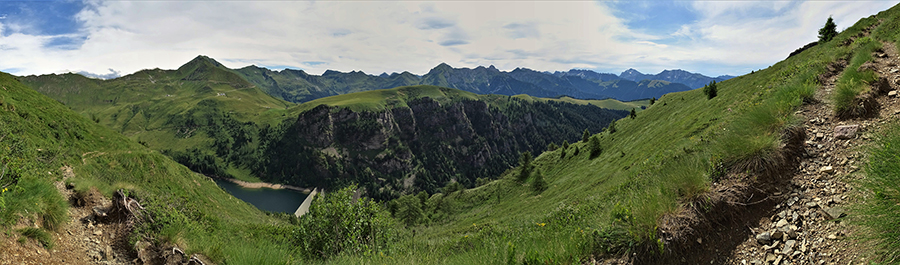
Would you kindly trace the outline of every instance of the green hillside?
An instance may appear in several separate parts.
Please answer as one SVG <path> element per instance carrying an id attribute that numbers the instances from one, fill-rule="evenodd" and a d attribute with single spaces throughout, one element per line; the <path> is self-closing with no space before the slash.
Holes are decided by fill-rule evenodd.
<path id="1" fill-rule="evenodd" d="M 109 197 L 114 189 L 125 189 L 146 204 L 155 221 L 139 224 L 134 237 L 177 244 L 191 252 L 203 253 L 219 263 L 252 264 L 291 263 L 386 264 L 579 264 L 619 258 L 638 263 L 663 263 L 677 257 L 688 263 L 703 257 L 674 256 L 704 243 L 682 231 L 717 226 L 716 221 L 732 217 L 730 209 L 775 195 L 773 185 L 786 185 L 783 173 L 797 169 L 806 131 L 798 111 L 826 88 L 823 79 L 834 72 L 834 65 L 848 65 L 836 82 L 833 117 L 860 114 L 852 111 L 872 89 L 878 74 L 862 67 L 882 47 L 898 45 L 900 6 L 863 19 L 834 37 L 762 70 L 728 80 L 707 88 L 667 94 L 655 102 L 613 102 L 483 95 L 430 86 L 401 87 L 326 98 L 295 106 L 255 94 L 253 87 L 202 57 L 165 78 L 178 96 L 168 119 L 141 111 L 169 105 L 117 105 L 151 95 L 135 91 L 119 97 L 93 92 L 65 104 L 85 115 L 80 115 L 16 82 L 12 76 L 0 74 L 0 141 L 9 141 L 0 162 L 16 166 L 17 183 L 0 181 L 14 191 L 0 195 L 0 222 L 12 226 L 18 217 L 44 220 L 46 229 L 54 229 L 53 215 L 64 208 L 49 182 L 61 178 L 51 173 L 66 165 L 75 167 L 76 178 L 66 180 L 82 191 L 96 185 Z M 151 148 L 178 137 L 208 142 L 210 150 L 231 166 L 246 166 L 247 157 L 274 160 L 304 158 L 259 170 L 286 178 L 316 171 L 336 172 L 338 182 L 351 188 L 326 192 L 313 203 L 308 214 L 300 218 L 267 215 L 225 194 L 206 178 L 87 119 L 92 114 L 101 123 L 138 140 L 152 139 Z M 887 129 L 874 148 L 866 172 L 874 177 L 862 183 L 871 190 L 868 224 L 878 244 L 873 251 L 895 264 L 897 211 L 896 156 L 897 129 Z M 546 146 L 529 144 L 506 157 L 522 155 L 518 165 L 497 176 L 470 181 L 461 173 L 426 185 L 444 185 L 439 189 L 398 189 L 429 174 L 448 173 L 448 154 L 475 157 L 468 152 L 480 146 L 507 147 L 487 141 L 483 134 L 500 139 L 549 134 L 559 138 Z M 124 90 L 129 79 L 157 84 L 157 70 L 148 70 L 123 79 L 65 81 L 66 76 L 22 78 L 36 89 L 61 98 L 89 90 L 105 90 L 105 82 L 118 82 Z M 591 104 L 623 109 L 647 108 L 569 142 L 572 129 L 553 134 L 554 120 L 589 120 L 573 111 Z M 369 180 L 364 190 L 401 196 L 389 201 L 353 200 L 354 181 Z M 386 177 L 364 164 L 373 161 L 393 166 L 399 176 Z M 165 136 L 143 136 L 137 128 L 159 128 L 169 124 L 178 125 Z M 410 165 L 414 148 L 430 150 L 426 163 Z M 416 147 L 401 139 L 438 139 L 435 144 Z M 414 124 L 423 134 L 392 134 Z M 258 97 L 251 103 L 230 97 L 236 93 Z M 229 94 L 226 100 L 207 95 L 212 92 Z M 324 161 L 320 167 L 305 167 L 309 161 Z M 483 132 L 464 139 L 459 132 Z M 417 120 L 411 109 L 425 109 Z M 703 236 L 708 239 L 726 234 L 713 232 Z M 151 93 L 171 93 L 163 87 Z M 538 155 L 524 150 L 548 150 Z M 373 121 L 390 120 L 389 127 Z M 26 192 L 28 186 L 45 192 Z M 196 80 L 213 80 L 212 86 Z M 457 149 L 452 144 L 470 144 Z"/>
<path id="2" fill-rule="evenodd" d="M 417 232 L 406 234 L 390 255 L 375 258 L 374 262 L 401 263 L 443 263 L 494 264 L 511 260 L 516 263 L 583 263 L 591 257 L 615 257 L 627 253 L 638 252 L 646 258 L 685 247 L 676 245 L 681 239 L 664 238 L 659 232 L 672 225 L 658 222 L 666 215 L 693 211 L 692 204 L 714 210 L 723 205 L 722 196 L 709 188 L 716 182 L 735 181 L 754 185 L 788 163 L 795 141 L 791 136 L 800 123 L 794 113 L 822 86 L 817 79 L 831 63 L 872 52 L 870 45 L 858 40 L 864 29 L 874 25 L 872 39 L 896 42 L 897 38 L 888 29 L 896 28 L 900 21 L 886 20 L 879 24 L 879 18 L 891 17 L 900 10 L 896 7 L 877 16 L 863 19 L 829 42 L 820 44 L 765 69 L 719 83 L 717 96 L 709 98 L 701 89 L 667 94 L 634 118 L 624 118 L 615 123 L 615 130 L 593 135 L 589 143 L 581 142 L 536 156 L 531 164 L 507 171 L 501 179 L 472 189 L 439 194 L 401 198 L 393 202 L 392 214 Z M 353 263 L 360 262 L 357 257 L 337 257 L 340 262 Z M 547 189 L 535 189 L 538 171 Z"/>
<path id="3" fill-rule="evenodd" d="M 328 106 L 343 107 L 356 111 L 378 111 L 401 107 L 407 107 L 407 101 L 427 97 L 445 102 L 455 101 L 467 99 L 472 100 L 487 99 L 489 95 L 480 95 L 473 93 L 460 90 L 434 86 L 404 86 L 395 88 L 367 91 L 334 96 L 318 99 L 303 103 L 290 110 L 292 112 L 302 112 L 323 104 Z"/>
<path id="4" fill-rule="evenodd" d="M 4 191 L 0 196 L 0 228 L 8 232 L 24 219 L 43 220 L 43 229 L 57 230 L 68 221 L 65 212 L 67 204 L 51 183 L 63 180 L 62 167 L 71 166 L 75 175 L 64 181 L 73 185 L 76 191 L 85 192 L 91 187 L 96 187 L 106 196 L 112 198 L 113 192 L 120 189 L 138 199 L 153 220 L 139 222 L 134 227 L 128 242 L 147 241 L 160 248 L 164 245 L 176 245 L 190 253 L 202 253 L 218 263 L 253 263 L 263 261 L 267 263 L 283 263 L 290 260 L 290 247 L 280 244 L 290 230 L 287 219 L 270 217 L 248 204 L 236 199 L 221 189 L 208 178 L 193 172 L 163 155 L 139 144 L 70 110 L 65 106 L 20 83 L 11 75 L 0 73 L 0 141 L 5 148 L 1 149 L 0 163 L 9 170 L 0 181 Z"/>

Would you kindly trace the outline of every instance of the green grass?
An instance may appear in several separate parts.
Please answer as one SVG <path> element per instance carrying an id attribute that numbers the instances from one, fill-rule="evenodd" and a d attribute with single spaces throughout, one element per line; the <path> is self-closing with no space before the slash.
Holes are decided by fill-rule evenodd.
<path id="1" fill-rule="evenodd" d="M 66 202 L 50 182 L 60 180 L 60 167 L 67 165 L 72 166 L 76 176 L 67 180 L 82 192 L 95 185 L 105 196 L 111 197 L 115 190 L 122 189 L 139 200 L 153 218 L 153 222 L 138 222 L 135 232 L 130 237 L 131 243 L 142 240 L 159 243 L 168 242 L 175 243 L 189 253 L 203 253 L 217 263 L 245 260 L 248 249 L 257 251 L 259 256 L 270 256 L 272 263 L 286 263 L 291 261 L 291 246 L 282 242 L 290 235 L 290 224 L 287 218 L 268 215 L 222 190 L 208 178 L 193 172 L 163 155 L 147 148 L 70 110 L 58 102 L 44 96 L 16 81 L 14 77 L 0 72 L 0 140 L 4 143 L 0 162 L 23 169 L 15 172 L 18 176 L 18 182 L 7 186 L 0 196 L 0 225 L 7 227 L 13 225 L 23 218 L 39 222 L 48 229 L 55 229 L 67 221 Z"/>
<path id="2" fill-rule="evenodd" d="M 28 228 L 19 229 L 18 231 L 22 236 L 33 239 L 37 240 L 42 246 L 48 249 L 52 249 L 54 245 L 53 240 L 51 236 L 47 231 L 37 228 L 30 227 Z"/>
<path id="3" fill-rule="evenodd" d="M 848 65 L 840 78 L 837 82 L 833 99 L 835 112 L 841 115 L 855 111 L 857 101 L 856 98 L 861 94 L 870 91 L 869 84 L 877 80 L 878 76 L 874 71 L 870 70 L 858 71 L 858 69 L 862 64 L 872 61 L 872 53 L 876 50 L 881 49 L 882 45 L 880 41 L 876 41 L 869 37 L 863 37 L 855 40 L 852 45 L 854 53 Z"/>
<path id="4" fill-rule="evenodd" d="M 304 103 L 290 110 L 290 113 L 300 113 L 320 105 L 336 106 L 349 108 L 354 111 L 381 111 L 387 109 L 398 107 L 406 107 L 407 100 L 429 97 L 440 102 L 448 102 L 452 100 L 468 99 L 473 100 L 483 97 L 474 93 L 453 89 L 434 86 L 423 86 L 408 86 L 389 89 L 375 90 L 354 93 L 334 96 L 318 99 Z"/>
<path id="5" fill-rule="evenodd" d="M 864 202 L 856 206 L 861 215 L 856 220 L 867 229 L 864 237 L 869 245 L 874 246 L 876 253 L 881 259 L 879 264 L 900 264 L 900 243 L 897 239 L 900 235 L 900 155 L 900 125 L 894 123 L 884 130 L 868 151 L 868 161 L 865 166 L 865 179 L 861 182 L 864 193 Z"/>
<path id="6" fill-rule="evenodd" d="M 649 106 L 649 99 L 624 102 L 614 99 L 592 100 L 577 99 L 565 96 L 558 98 L 539 98 L 523 94 L 523 95 L 512 96 L 514 97 L 530 101 L 552 102 L 563 102 L 582 105 L 593 105 L 602 108 L 618 110 L 624 110 L 629 111 L 633 109 L 640 111 Z"/>
<path id="7" fill-rule="evenodd" d="M 416 233 L 402 234 L 398 244 L 383 255 L 335 258 L 335 263 L 353 263 L 371 259 L 373 263 L 456 263 L 493 264 L 507 262 L 510 244 L 515 247 L 513 260 L 517 263 L 533 259 L 577 263 L 592 254 L 611 255 L 633 251 L 643 247 L 660 248 L 656 236 L 657 221 L 664 214 L 673 212 L 705 192 L 724 169 L 757 171 L 761 166 L 777 163 L 775 155 L 784 141 L 782 131 L 799 124 L 794 113 L 799 106 L 811 100 L 819 85 L 816 80 L 828 64 L 868 48 L 860 45 L 841 46 L 839 41 L 869 25 L 875 20 L 864 20 L 837 37 L 838 41 L 821 44 L 763 70 L 719 83 L 718 97 L 709 100 L 698 90 L 673 93 L 664 96 L 633 119 L 626 118 L 616 122 L 617 132 L 598 134 L 604 152 L 591 160 L 586 143 L 573 143 L 567 150 L 560 149 L 537 156 L 533 162 L 549 184 L 547 190 L 539 194 L 534 193 L 528 183 L 521 184 L 513 179 L 520 169 L 510 169 L 501 179 L 482 186 L 448 195 L 434 195 L 430 200 L 440 201 L 442 208 L 430 212 L 440 218 L 431 218 L 432 222 L 413 227 Z M 574 149 L 581 150 L 574 156 Z"/>

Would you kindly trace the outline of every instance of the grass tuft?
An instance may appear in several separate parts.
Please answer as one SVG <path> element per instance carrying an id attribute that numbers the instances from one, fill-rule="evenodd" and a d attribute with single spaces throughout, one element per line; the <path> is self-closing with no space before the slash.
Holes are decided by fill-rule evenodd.
<path id="1" fill-rule="evenodd" d="M 54 244 L 51 235 L 46 231 L 42 229 L 30 227 L 28 228 L 19 229 L 18 232 L 25 237 L 37 240 L 44 248 L 49 249 L 53 248 Z"/>

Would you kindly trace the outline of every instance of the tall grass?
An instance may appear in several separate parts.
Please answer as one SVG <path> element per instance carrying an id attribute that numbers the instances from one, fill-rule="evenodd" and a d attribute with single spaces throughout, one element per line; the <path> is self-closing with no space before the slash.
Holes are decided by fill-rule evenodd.
<path id="1" fill-rule="evenodd" d="M 864 203 L 860 204 L 857 210 L 862 214 L 857 220 L 868 229 L 866 239 L 873 245 L 885 264 L 900 264 L 900 241 L 896 240 L 900 237 L 900 155 L 900 125 L 894 123 L 876 140 L 872 148 L 868 151 L 869 159 L 865 167 L 866 178 L 861 182 L 866 196 Z"/>
<path id="2" fill-rule="evenodd" d="M 860 66 L 867 62 L 872 61 L 872 54 L 874 51 L 882 48 L 882 43 L 869 37 L 863 37 L 855 40 L 852 45 L 855 52 L 840 78 L 836 83 L 835 92 L 833 96 L 834 108 L 835 113 L 842 115 L 854 111 L 856 107 L 856 98 L 861 94 L 869 90 L 869 84 L 877 80 L 877 74 L 871 70 L 858 71 Z"/>

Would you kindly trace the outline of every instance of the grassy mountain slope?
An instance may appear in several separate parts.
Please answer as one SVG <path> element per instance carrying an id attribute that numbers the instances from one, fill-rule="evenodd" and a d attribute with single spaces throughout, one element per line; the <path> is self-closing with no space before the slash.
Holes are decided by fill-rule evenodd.
<path id="1" fill-rule="evenodd" d="M 473 189 L 431 195 L 419 205 L 413 200 L 397 199 L 394 215 L 412 225 L 418 233 L 408 235 L 390 256 L 374 262 L 405 263 L 425 262 L 487 264 L 509 261 L 529 263 L 581 263 L 596 255 L 614 256 L 637 251 L 649 255 L 681 247 L 658 234 L 658 228 L 668 225 L 657 223 L 663 215 L 684 211 L 691 204 L 714 201 L 710 187 L 718 181 L 752 181 L 755 177 L 740 179 L 741 172 L 756 176 L 767 173 L 769 166 L 783 163 L 781 157 L 788 139 L 784 132 L 797 125 L 794 110 L 812 97 L 818 85 L 817 76 L 825 72 L 828 64 L 870 51 L 848 40 L 876 22 L 877 18 L 866 18 L 849 28 L 832 41 L 812 48 L 760 71 L 718 83 L 718 96 L 709 99 L 700 89 L 668 94 L 634 118 L 624 118 L 615 123 L 615 132 L 608 131 L 594 135 L 599 150 L 592 156 L 590 143 L 578 142 L 568 148 L 545 152 L 534 159 L 532 172 L 541 172 L 547 190 L 535 190 L 535 173 L 521 177 L 524 166 L 508 171 L 501 179 Z M 409 215 L 410 209 L 422 209 L 422 215 Z M 877 28 L 892 28 L 898 25 L 883 23 Z M 358 261 L 351 257 L 340 261 L 351 263 Z"/>
<path id="2" fill-rule="evenodd" d="M 460 90 L 430 86 L 412 86 L 360 92 L 323 98 L 292 107 L 281 108 L 292 104 L 267 96 L 233 71 L 209 58 L 200 56 L 174 71 L 148 70 L 114 80 L 102 81 L 71 75 L 28 76 L 22 79 L 38 90 L 61 100 L 75 110 L 165 154 L 203 174 L 236 178 L 247 181 L 266 181 L 303 186 L 334 187 L 347 185 L 351 179 L 372 191 L 386 189 L 384 196 L 393 197 L 396 191 L 424 189 L 433 191 L 452 178 L 472 187 L 476 179 L 494 176 L 513 163 L 518 152 L 543 150 L 554 139 L 561 136 L 574 140 L 585 127 L 596 131 L 624 113 L 560 101 L 533 101 L 510 108 L 510 96 L 480 95 Z M 435 112 L 429 115 L 446 115 L 453 119 L 436 121 L 426 120 L 432 127 L 398 123 L 392 119 L 429 119 L 424 110 Z M 329 116 L 321 131 L 308 132 L 291 127 L 298 122 L 316 123 L 311 119 Z M 358 88 L 352 81 L 369 76 L 359 72 L 349 74 L 358 78 L 343 79 L 347 75 L 330 72 L 322 77 L 339 76 L 332 81 Z M 427 135 L 421 132 L 440 128 L 436 133 L 459 130 L 459 134 L 474 137 L 455 140 L 450 137 Z M 331 106 L 326 112 L 306 113 L 321 105 Z M 278 73 L 303 75 L 300 71 L 285 70 Z M 434 153 L 445 147 L 453 147 L 442 154 Z M 470 151 L 478 152 L 476 158 L 467 158 Z M 567 114 L 561 119 L 549 117 L 561 113 Z M 427 167 L 441 167 L 435 174 Z M 418 108 L 413 112 L 409 102 L 414 102 Z M 367 142 L 363 146 L 351 139 Z M 513 130 L 524 133 L 509 135 Z M 424 148 L 427 144 L 441 147 Z"/>
<path id="3" fill-rule="evenodd" d="M 82 115 L 157 150 L 185 150 L 205 147 L 216 141 L 215 135 L 201 132 L 226 130 L 234 125 L 250 122 L 262 124 L 277 124 L 285 113 L 285 109 L 293 104 L 273 98 L 214 60 L 203 56 L 199 56 L 176 70 L 143 70 L 134 74 L 111 80 L 96 80 L 73 74 L 30 76 L 20 78 L 23 82 L 38 91 L 58 100 Z"/>
<path id="4" fill-rule="evenodd" d="M 62 181 L 61 166 L 72 166 L 75 176 L 64 180 L 73 184 L 76 190 L 84 191 L 97 186 L 103 194 L 111 197 L 114 190 L 121 189 L 137 198 L 154 220 L 138 223 L 128 241 L 132 244 L 137 241 L 149 241 L 155 245 L 176 244 L 190 253 L 203 253 L 217 262 L 243 263 L 270 258 L 270 262 L 283 262 L 290 259 L 288 246 L 275 244 L 285 237 L 287 222 L 283 219 L 269 217 L 250 205 L 232 197 L 207 178 L 191 171 L 178 163 L 76 113 L 59 103 L 20 83 L 11 75 L 0 73 L 0 139 L 4 146 L 18 146 L 23 148 L 6 151 L 0 161 L 6 166 L 15 166 L 19 169 L 14 176 L 6 175 L 2 185 L 8 189 L 0 195 L 0 223 L 4 228 L 16 224 L 20 218 L 40 220 L 57 210 L 53 199 L 46 199 L 29 206 L 33 196 L 47 194 L 58 194 L 51 181 Z"/>

